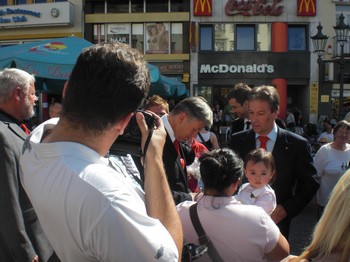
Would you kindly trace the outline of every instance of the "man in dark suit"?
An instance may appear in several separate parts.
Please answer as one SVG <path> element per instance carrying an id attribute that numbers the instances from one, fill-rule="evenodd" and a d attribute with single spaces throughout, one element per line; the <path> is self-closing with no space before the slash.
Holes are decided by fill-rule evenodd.
<path id="1" fill-rule="evenodd" d="M 192 200 L 193 198 L 189 191 L 187 184 L 187 180 L 186 159 L 188 159 L 186 152 L 187 150 L 181 142 L 186 141 L 192 137 L 195 138 L 200 130 L 205 127 L 211 127 L 213 120 L 213 113 L 210 107 L 202 97 L 190 97 L 178 103 L 169 115 L 164 115 L 162 118 L 165 128 L 167 132 L 167 136 L 163 151 L 163 160 L 169 185 L 173 195 L 176 204 L 177 204 L 186 200 Z"/>
<path id="2" fill-rule="evenodd" d="M 238 132 L 245 130 L 250 128 L 250 124 L 248 110 L 248 96 L 251 89 L 247 84 L 243 83 L 239 83 L 235 85 L 233 89 L 226 97 L 228 102 L 231 107 L 231 111 L 237 118 L 234 119 L 231 124 L 232 129 L 230 133 L 232 134 Z"/>
<path id="3" fill-rule="evenodd" d="M 256 148 L 263 147 L 260 136 L 266 138 L 266 149 L 271 152 L 275 161 L 277 173 L 276 179 L 272 186 L 275 191 L 277 202 L 277 206 L 271 216 L 279 227 L 283 235 L 288 238 L 291 219 L 300 213 L 311 200 L 318 189 L 319 185 L 313 177 L 318 173 L 313 165 L 313 159 L 311 155 L 311 149 L 307 140 L 298 135 L 278 127 L 275 121 L 279 113 L 279 96 L 275 88 L 271 86 L 260 86 L 253 89 L 250 94 L 248 99 L 249 103 L 249 115 L 252 125 L 252 129 L 240 132 L 232 135 L 231 148 L 244 158 L 248 152 Z"/>
<path id="4" fill-rule="evenodd" d="M 34 114 L 33 108 L 37 98 L 35 94 L 34 77 L 23 71 L 18 69 L 6 69 L 0 72 L 0 181 L 0 261 L 48 261 L 50 257 L 54 260 L 56 257 L 47 239 L 43 232 L 34 210 L 23 188 L 19 179 L 19 160 L 22 150 L 22 146 L 26 137 L 26 133 L 20 128 L 21 122 L 26 118 L 31 118 Z"/>

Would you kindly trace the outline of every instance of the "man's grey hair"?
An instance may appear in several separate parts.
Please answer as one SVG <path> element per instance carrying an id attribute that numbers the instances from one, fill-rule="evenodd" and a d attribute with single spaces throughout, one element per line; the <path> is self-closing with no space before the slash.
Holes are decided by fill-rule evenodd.
<path id="1" fill-rule="evenodd" d="M 193 97 L 187 98 L 179 102 L 172 111 L 171 114 L 176 115 L 182 112 L 185 112 L 188 116 L 189 118 L 193 118 L 195 119 L 203 122 L 207 128 L 210 128 L 213 122 L 213 112 L 207 102 L 203 97 L 197 96 L 198 97 Z"/>
<path id="2" fill-rule="evenodd" d="M 23 92 L 27 94 L 30 84 L 30 82 L 33 81 L 35 82 L 35 77 L 26 72 L 20 69 L 14 68 L 7 68 L 2 71 L 0 71 L 0 103 L 4 103 L 9 101 L 13 92 L 16 87 L 20 87 Z"/>

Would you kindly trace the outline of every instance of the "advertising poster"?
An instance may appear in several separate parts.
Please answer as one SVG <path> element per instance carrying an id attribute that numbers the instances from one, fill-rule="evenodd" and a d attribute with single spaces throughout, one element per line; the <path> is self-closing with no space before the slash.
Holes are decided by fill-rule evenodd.
<path id="1" fill-rule="evenodd" d="M 130 42 L 130 24 L 108 24 L 108 30 L 107 37 L 107 41 L 112 42 L 119 42 L 127 44 L 131 43 Z"/>
<path id="2" fill-rule="evenodd" d="M 146 53 L 149 54 L 168 54 L 169 52 L 169 23 L 148 23 L 145 25 L 146 39 Z"/>

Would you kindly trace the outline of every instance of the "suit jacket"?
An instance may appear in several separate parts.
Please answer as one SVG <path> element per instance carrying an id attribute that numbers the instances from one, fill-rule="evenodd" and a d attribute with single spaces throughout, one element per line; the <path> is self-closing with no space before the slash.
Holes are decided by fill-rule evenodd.
<path id="1" fill-rule="evenodd" d="M 177 152 L 171 139 L 167 133 L 166 140 L 163 151 L 163 161 L 168 181 L 172 194 L 176 204 L 180 203 L 186 200 L 192 200 L 187 184 L 187 170 L 182 168 L 181 162 Z M 187 150 L 180 142 L 180 149 L 182 158 L 185 160 L 187 155 L 185 151 Z"/>
<path id="2" fill-rule="evenodd" d="M 53 251 L 42 229 L 35 212 L 22 186 L 19 176 L 19 160 L 22 150 L 22 146 L 26 136 L 24 132 L 16 123 L 1 112 L 0 113 L 0 206 L 0 261 L 31 261 L 37 253 L 40 261 L 47 261 L 53 253 Z"/>
<path id="3" fill-rule="evenodd" d="M 312 199 L 319 187 L 318 182 L 312 177 L 318 174 L 313 164 L 313 159 L 311 153 L 311 148 L 309 142 L 305 139 L 298 135 L 278 127 L 277 138 L 272 153 L 275 162 L 277 174 L 275 181 L 272 185 L 272 187 L 275 191 L 277 202 L 277 204 L 281 204 L 287 212 L 287 219 L 290 219 L 299 214 Z M 232 135 L 231 148 L 237 152 L 243 159 L 248 152 L 256 148 L 255 132 L 251 129 Z"/>
<path id="4" fill-rule="evenodd" d="M 234 133 L 236 133 L 244 130 L 245 126 L 244 120 L 246 119 L 243 118 L 236 118 L 236 119 L 232 121 L 232 133 L 231 131 L 232 135 Z"/>

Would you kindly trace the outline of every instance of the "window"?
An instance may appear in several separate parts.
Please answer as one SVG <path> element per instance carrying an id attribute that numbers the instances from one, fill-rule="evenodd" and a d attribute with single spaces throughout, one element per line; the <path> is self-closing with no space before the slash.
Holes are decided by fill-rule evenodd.
<path id="1" fill-rule="evenodd" d="M 169 48 L 169 23 L 147 23 L 145 26 L 145 31 L 147 36 L 146 51 L 147 54 L 168 54 L 170 49 Z"/>
<path id="2" fill-rule="evenodd" d="M 172 54 L 177 53 L 183 53 L 183 27 L 182 23 L 172 23 L 171 26 L 171 52 Z"/>
<path id="3" fill-rule="evenodd" d="M 201 51 L 212 51 L 213 47 L 212 49 L 213 44 L 212 27 L 211 25 L 203 25 L 201 26 L 200 27 L 200 47 L 199 47 Z"/>
<path id="4" fill-rule="evenodd" d="M 7 0 L 0 0 L 0 6 L 6 6 L 7 4 Z"/>
<path id="5" fill-rule="evenodd" d="M 131 0 L 131 12 L 134 13 L 143 13 L 144 9 L 143 2 L 145 1 L 141 0 Z"/>
<path id="6" fill-rule="evenodd" d="M 108 0 L 107 3 L 107 13 L 129 13 L 129 0 Z"/>
<path id="7" fill-rule="evenodd" d="M 144 25 L 142 24 L 133 24 L 132 27 L 132 44 L 131 42 L 132 47 L 137 49 L 143 52 L 144 50 Z"/>
<path id="8" fill-rule="evenodd" d="M 94 44 L 104 42 L 105 40 L 105 33 L 104 26 L 105 28 L 104 24 L 96 24 L 93 26 L 94 30 L 94 37 L 93 42 Z"/>
<path id="9" fill-rule="evenodd" d="M 288 28 L 288 50 L 291 51 L 306 51 L 307 49 L 307 43 L 306 30 L 306 26 L 302 25 L 289 25 Z"/>
<path id="10" fill-rule="evenodd" d="M 25 0 L 16 0 L 15 3 L 15 5 L 22 5 L 27 4 L 27 1 Z"/>
<path id="11" fill-rule="evenodd" d="M 255 49 L 255 26 L 253 25 L 236 25 L 236 44 L 237 42 L 236 49 L 238 51 L 254 51 Z"/>
<path id="12" fill-rule="evenodd" d="M 233 45 L 234 31 L 232 25 L 233 24 L 226 24 L 223 23 L 219 24 L 215 24 L 214 27 L 215 31 L 214 36 L 214 47 L 215 51 L 233 51 L 234 49 Z"/>
<path id="13" fill-rule="evenodd" d="M 199 30 L 199 45 L 200 51 L 230 52 L 231 51 L 271 51 L 271 24 L 267 24 L 262 23 L 254 25 L 226 23 L 217 23 L 212 25 L 206 24 L 200 25 Z"/>
<path id="14" fill-rule="evenodd" d="M 127 44 L 130 44 L 130 24 L 108 24 L 107 27 L 108 31 L 107 32 L 107 41 L 112 42 L 119 42 Z"/>
<path id="15" fill-rule="evenodd" d="M 168 1 L 160 1 L 148 0 L 146 3 L 146 12 L 168 12 Z"/>
<path id="16" fill-rule="evenodd" d="M 271 49 L 271 24 L 258 24 L 257 27 L 257 42 L 256 51 L 270 51 Z"/>
<path id="17" fill-rule="evenodd" d="M 103 1 L 87 0 L 85 3 L 85 5 L 84 10 L 86 14 L 104 13 L 105 13 L 105 2 Z"/>
<path id="18" fill-rule="evenodd" d="M 184 8 L 184 0 L 171 0 L 171 12 L 181 12 L 185 11 Z"/>
<path id="19" fill-rule="evenodd" d="M 45 3 L 48 1 L 44 0 L 34 0 L 33 3 Z"/>
<path id="20" fill-rule="evenodd" d="M 343 6 L 341 5 L 336 5 L 336 24 L 340 23 L 339 22 L 339 17 L 342 12 L 345 18 L 344 21 L 345 24 L 350 24 L 350 6 L 348 5 Z"/>

